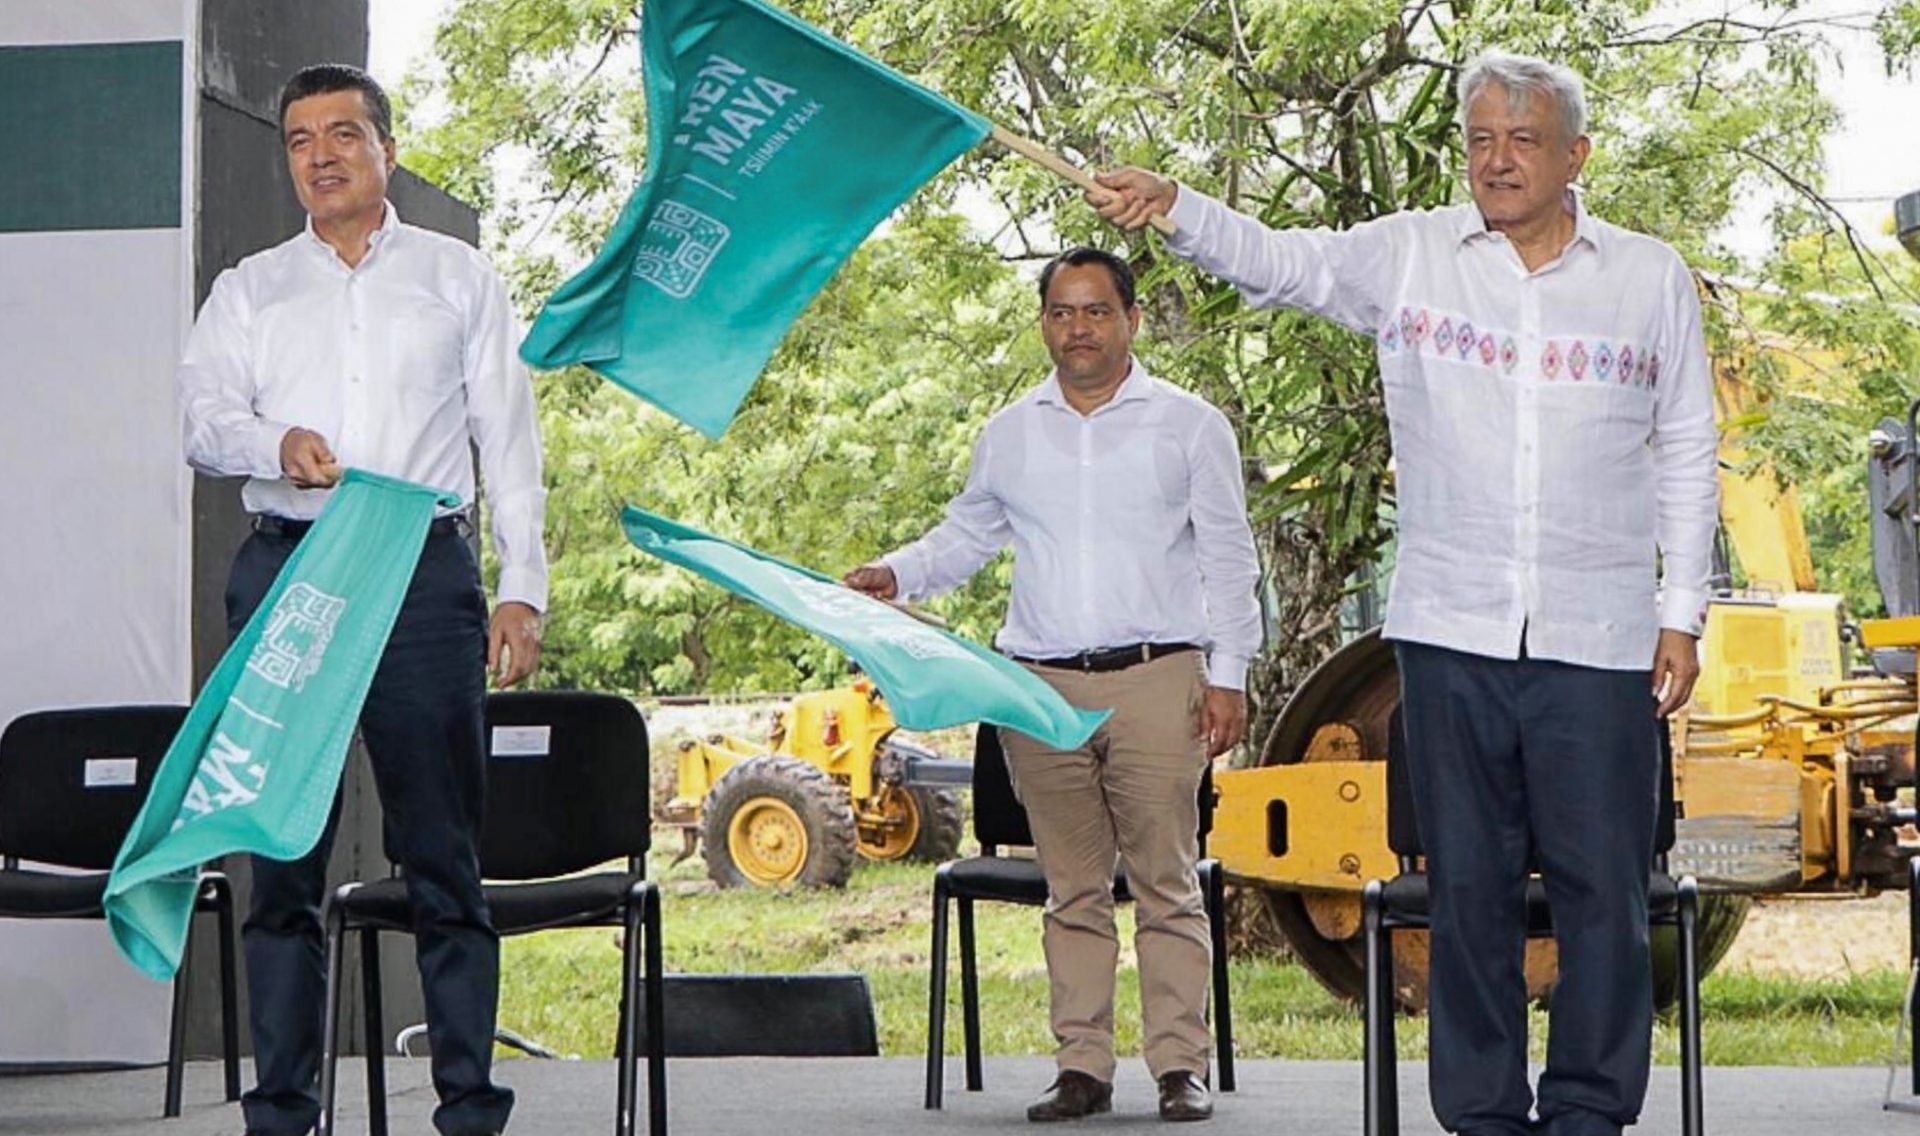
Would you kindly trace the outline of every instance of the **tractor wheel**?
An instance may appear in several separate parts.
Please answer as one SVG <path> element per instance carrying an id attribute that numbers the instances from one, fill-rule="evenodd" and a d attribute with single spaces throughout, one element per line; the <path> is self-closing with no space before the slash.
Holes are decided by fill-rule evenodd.
<path id="1" fill-rule="evenodd" d="M 783 886 L 842 887 L 847 883 L 857 852 L 854 819 L 845 789 L 817 767 L 795 758 L 761 757 L 741 762 L 724 774 L 709 793 L 703 805 L 702 840 L 710 878 L 722 887 L 778 887 Z"/>
<path id="2" fill-rule="evenodd" d="M 1344 646 L 1307 677 L 1283 709 L 1274 736 L 1261 755 L 1261 764 L 1288 764 L 1325 758 L 1382 760 L 1386 751 L 1388 724 L 1401 695 L 1394 649 L 1374 631 Z M 1360 896 L 1352 893 L 1317 894 L 1266 886 L 1258 892 L 1291 951 L 1330 992 L 1358 1002 L 1364 993 Z M 1701 896 L 1699 931 L 1701 974 L 1704 978 L 1731 946 L 1743 923 L 1750 903 L 1745 896 L 1713 894 Z M 1396 933 L 1394 989 L 1401 1004 L 1411 1010 L 1425 1009 L 1427 994 L 1428 934 L 1418 931 Z M 1669 928 L 1654 929 L 1655 1004 L 1664 1009 L 1677 995 L 1677 945 Z M 1557 952 L 1551 940 L 1529 940 L 1526 952 L 1526 979 L 1530 996 L 1543 1000 L 1550 992 L 1557 973 Z"/>
<path id="3" fill-rule="evenodd" d="M 908 854 L 908 859 L 930 863 L 940 863 L 954 858 L 958 852 L 964 829 L 964 811 L 962 798 L 957 791 L 925 788 L 909 789 L 919 810 L 921 822 L 917 838 Z"/>
<path id="4" fill-rule="evenodd" d="M 957 791 L 885 785 L 862 817 L 884 817 L 884 824 L 861 823 L 858 850 L 861 857 L 872 862 L 893 862 L 907 860 L 937 863 L 953 858 L 957 852 L 963 831 L 963 803 Z"/>

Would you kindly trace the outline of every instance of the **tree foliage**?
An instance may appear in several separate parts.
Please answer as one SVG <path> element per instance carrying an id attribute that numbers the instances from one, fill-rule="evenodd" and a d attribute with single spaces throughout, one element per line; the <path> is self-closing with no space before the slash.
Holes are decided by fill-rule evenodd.
<path id="1" fill-rule="evenodd" d="M 1462 62 L 1490 46 L 1563 59 L 1588 77 L 1596 152 L 1584 182 L 1594 213 L 1674 243 L 1709 283 L 1715 352 L 1748 368 L 1763 401 L 1746 428 L 1788 477 L 1807 478 L 1859 463 L 1862 424 L 1908 398 L 1916 359 L 1911 272 L 1866 250 L 1822 198 L 1822 142 L 1837 118 L 1819 83 L 1839 36 L 1879 36 L 1890 67 L 1904 66 L 1916 48 L 1914 4 L 1887 4 L 1864 16 L 1816 19 L 1786 0 L 1762 0 L 1702 19 L 1647 0 L 879 0 L 794 0 L 792 11 L 963 103 L 1092 167 L 1134 163 L 1167 172 L 1277 226 L 1348 226 L 1384 213 L 1464 201 L 1454 84 Z M 1337 643 L 1340 604 L 1392 535 L 1388 439 L 1370 341 L 1298 314 L 1249 310 L 1232 291 L 1169 258 L 1153 239 L 1106 232 L 1072 190 L 1031 164 L 988 145 L 967 156 L 908 206 L 845 269 L 795 329 L 725 440 L 709 444 L 586 374 L 544 376 L 540 390 L 549 448 L 556 578 L 548 680 L 659 692 L 832 682 L 842 665 L 828 650 L 625 548 L 612 519 L 625 499 L 832 571 L 852 565 L 924 531 L 962 480 L 971 443 L 985 418 L 1045 374 L 1030 285 L 1032 262 L 1082 241 L 1120 248 L 1141 268 L 1148 319 L 1139 351 L 1152 370 L 1201 393 L 1226 410 L 1242 442 L 1272 609 L 1268 650 L 1254 677 L 1257 745 L 1284 695 Z M 437 36 L 435 63 L 405 87 L 407 162 L 486 208 L 492 236 L 528 309 L 593 248 L 644 165 L 644 111 L 635 77 L 635 6 L 608 0 L 457 0 Z M 1819 346 L 1839 380 L 1805 400 L 1759 346 L 1780 334 Z M 945 607 L 963 631 L 985 638 L 997 623 L 1006 577 L 1003 561 Z M 1774 200 L 1772 250 L 1751 263 L 1720 242 L 1726 223 L 1749 200 Z M 1865 502 L 1826 503 L 1826 484 L 1810 486 L 1817 529 Z"/>

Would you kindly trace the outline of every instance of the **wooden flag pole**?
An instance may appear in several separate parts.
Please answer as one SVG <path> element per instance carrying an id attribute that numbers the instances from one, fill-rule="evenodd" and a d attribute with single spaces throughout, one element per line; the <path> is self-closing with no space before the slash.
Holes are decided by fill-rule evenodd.
<path id="1" fill-rule="evenodd" d="M 880 602 L 922 623 L 944 630 L 948 627 L 947 621 L 937 614 L 914 606 L 902 601 L 882 599 Z"/>
<path id="2" fill-rule="evenodd" d="M 1057 153 L 1046 148 L 1031 140 L 994 124 L 991 135 L 994 140 L 1084 189 L 1094 193 L 1111 195 L 1113 191 L 1097 183 L 1092 177 Z M 1157 214 L 1148 218 L 1152 227 L 1164 235 L 1170 236 L 1178 231 L 1177 226 L 1166 216 Z"/>

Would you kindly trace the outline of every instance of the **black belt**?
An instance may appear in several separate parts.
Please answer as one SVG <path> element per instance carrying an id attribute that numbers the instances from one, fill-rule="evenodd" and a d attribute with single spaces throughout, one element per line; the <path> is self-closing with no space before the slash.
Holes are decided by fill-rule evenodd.
<path id="1" fill-rule="evenodd" d="M 252 519 L 252 527 L 255 532 L 268 536 L 298 541 L 303 538 L 315 522 L 308 520 L 297 520 L 269 514 L 255 514 Z M 428 533 L 434 536 L 456 535 L 464 537 L 470 534 L 469 516 L 463 512 L 438 517 L 433 520 Z"/>
<path id="2" fill-rule="evenodd" d="M 1075 670 L 1086 672 L 1109 672 L 1121 670 L 1173 654 L 1198 650 L 1197 645 L 1181 642 L 1167 643 L 1144 643 L 1086 652 L 1071 656 L 1052 658 L 1037 658 L 1014 656 L 1016 661 L 1042 667 Z"/>

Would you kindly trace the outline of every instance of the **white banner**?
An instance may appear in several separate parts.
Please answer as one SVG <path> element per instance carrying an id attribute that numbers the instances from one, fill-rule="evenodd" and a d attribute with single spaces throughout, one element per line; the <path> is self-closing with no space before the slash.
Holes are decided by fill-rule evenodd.
<path id="1" fill-rule="evenodd" d="M 181 145 L 170 176 L 182 196 L 177 227 L 0 232 L 0 535 L 0 592 L 9 603 L 8 624 L 0 640 L 0 724 L 30 709 L 187 700 L 190 695 L 191 476 L 183 464 L 172 382 L 191 316 L 196 4 L 191 0 L 8 0 L 0 6 L 0 49 L 25 62 L 30 46 L 177 42 L 182 45 L 179 85 Z M 156 1062 L 165 1058 L 170 988 L 139 975 L 114 952 L 102 921 L 0 921 L 0 1064 Z M 69 136 L 59 140 L 83 156 L 88 138 Z"/>

